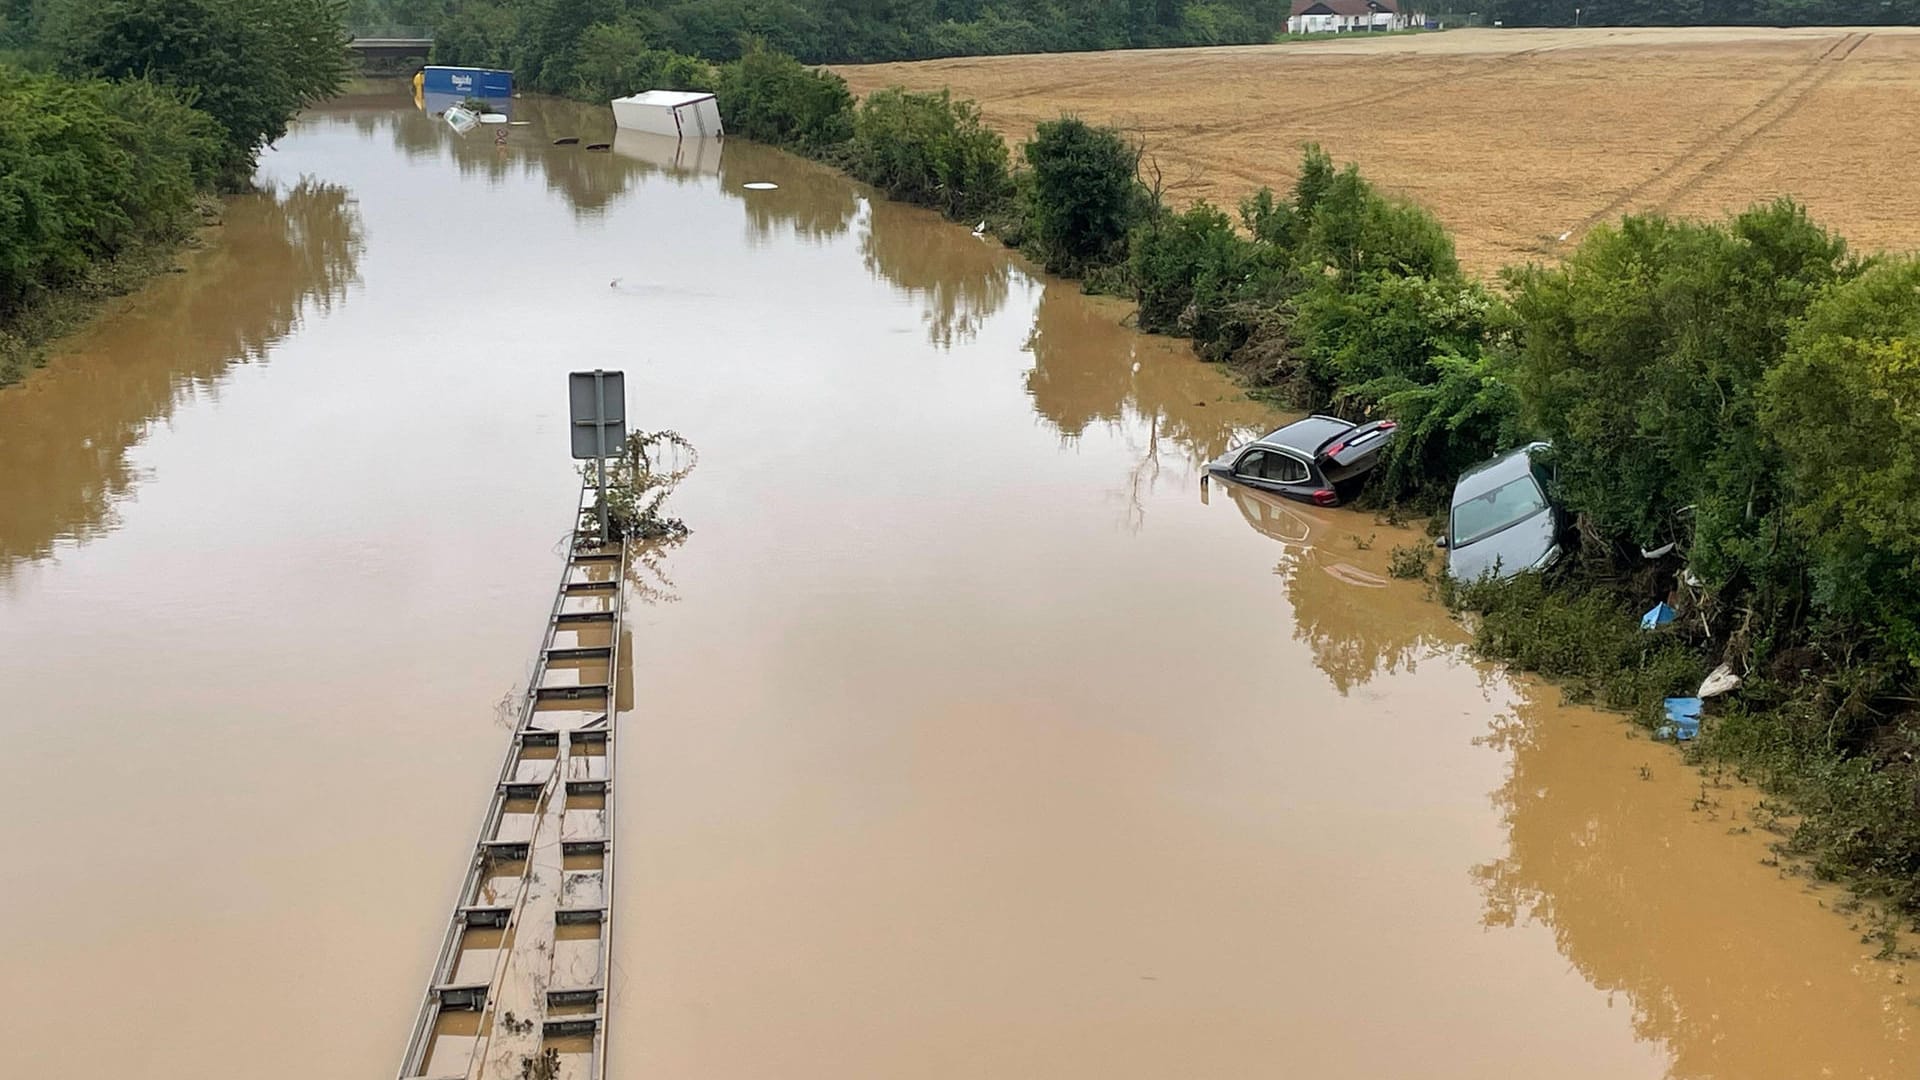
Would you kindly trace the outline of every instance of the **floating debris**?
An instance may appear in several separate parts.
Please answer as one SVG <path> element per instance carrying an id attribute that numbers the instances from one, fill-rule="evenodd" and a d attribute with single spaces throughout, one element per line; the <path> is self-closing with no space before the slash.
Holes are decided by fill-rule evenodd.
<path id="1" fill-rule="evenodd" d="M 577 145 L 580 141 L 578 137 L 567 137 L 554 140 L 553 145 L 558 146 Z"/>
<path id="2" fill-rule="evenodd" d="M 604 142 L 587 144 L 584 148 L 585 150 L 602 152 L 610 150 L 612 144 Z"/>
<path id="3" fill-rule="evenodd" d="M 742 185 L 747 190 L 762 191 L 778 189 L 778 185 L 772 182 L 760 181 L 748 182 Z"/>

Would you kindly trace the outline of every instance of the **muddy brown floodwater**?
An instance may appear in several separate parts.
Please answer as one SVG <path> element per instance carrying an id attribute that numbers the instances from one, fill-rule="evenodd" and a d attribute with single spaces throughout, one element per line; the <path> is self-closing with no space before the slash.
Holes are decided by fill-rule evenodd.
<path id="1" fill-rule="evenodd" d="M 623 367 L 634 417 L 690 436 L 703 460 L 674 503 L 695 534 L 654 559 L 632 619 L 632 706 L 622 721 L 610 1075 L 678 1080 L 881 1077 L 1911 1077 L 1920 1066 L 1905 966 L 1882 961 L 1829 893 L 1771 867 L 1744 788 L 1716 786 L 1617 722 L 1468 658 L 1461 633 L 1416 585 L 1384 578 L 1389 549 L 1414 537 L 1366 518 L 1199 484 L 1196 463 L 1275 418 L 1172 341 L 1134 336 L 1123 315 L 923 212 L 873 200 L 836 174 L 745 142 L 684 154 L 623 138 L 605 155 L 549 145 L 558 136 L 609 136 L 605 111 L 521 101 L 504 149 L 485 131 L 462 140 L 396 95 L 368 92 L 315 111 L 263 162 L 270 192 L 237 202 L 211 245 L 125 303 L 0 404 L 0 844 L 0 1009 L 9 1075 L 170 1080 L 242 1073 L 315 1080 L 392 1074 L 508 730 L 501 709 L 532 661 L 576 488 L 565 453 L 564 371 Z"/>

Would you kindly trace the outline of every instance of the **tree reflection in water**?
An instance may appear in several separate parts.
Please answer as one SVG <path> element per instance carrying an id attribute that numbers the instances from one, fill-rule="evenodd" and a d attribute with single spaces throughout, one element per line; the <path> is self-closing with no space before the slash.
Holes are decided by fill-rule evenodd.
<path id="1" fill-rule="evenodd" d="M 720 173 L 723 190 L 745 201 L 748 218 L 748 237 L 755 246 L 767 246 L 786 229 L 803 241 L 824 242 L 848 232 L 862 202 L 851 182 L 833 169 L 757 144 L 732 139 L 721 159 Z M 774 190 L 744 191 L 743 184 L 759 181 L 772 181 L 778 185 Z"/>
<path id="2" fill-rule="evenodd" d="M 326 311 L 345 298 L 356 277 L 363 241 L 357 205 L 343 187 L 304 181 L 286 189 L 237 197 L 228 204 L 224 224 L 207 250 L 191 257 L 191 272 L 154 279 L 120 312 L 79 333 L 60 349 L 73 359 L 55 364 L 0 401 L 0 474 L 7 477 L 8 497 L 0 502 L 0 577 L 21 561 L 42 558 L 63 538 L 84 542 L 113 526 L 113 508 L 138 482 L 126 456 L 154 421 L 167 419 L 181 402 L 216 394 L 233 364 L 259 361 L 312 310 Z"/>
<path id="3" fill-rule="evenodd" d="M 1007 303 L 1011 281 L 1017 274 L 1024 285 L 1026 279 L 996 239 L 977 237 L 928 210 L 881 199 L 871 202 L 858 242 L 866 269 L 924 304 L 923 316 L 930 344 L 943 349 L 975 338 L 981 326 Z"/>
<path id="4" fill-rule="evenodd" d="M 499 128 L 479 127 L 462 136 L 437 117 L 415 106 L 410 94 L 396 87 L 334 99 L 304 115 L 300 123 L 347 127 L 370 139 L 383 131 L 408 159 L 449 159 L 463 178 L 483 177 L 492 183 L 538 175 L 581 219 L 602 215 L 649 178 L 713 185 L 745 206 L 749 239 L 758 245 L 770 242 L 784 229 L 805 240 L 824 241 L 847 233 L 861 203 L 853 185 L 833 169 L 743 140 L 680 141 L 617 131 L 607 106 L 545 97 L 527 97 L 512 101 L 506 145 L 494 142 Z M 779 187 L 770 191 L 744 191 L 744 183 L 772 179 Z M 609 151 L 589 151 L 587 144 L 609 143 Z M 571 146 L 552 145 L 560 137 L 580 140 Z"/>
<path id="5" fill-rule="evenodd" d="M 1171 444 L 1189 465 L 1202 464 L 1237 442 L 1252 437 L 1273 420 L 1272 410 L 1235 391 L 1223 395 L 1221 374 L 1195 361 L 1186 341 L 1142 335 L 1130 326 L 1130 304 L 1080 296 L 1076 283 L 1046 279 L 1026 347 L 1034 359 L 1024 381 L 1036 412 L 1065 439 L 1076 438 L 1095 422 L 1148 435 L 1144 454 Z"/>
<path id="6" fill-rule="evenodd" d="M 1076 440 L 1094 423 L 1105 425 L 1130 447 L 1132 460 L 1117 489 L 1125 528 L 1142 528 L 1149 499 L 1170 460 L 1187 476 L 1232 444 L 1252 437 L 1273 421 L 1273 411 L 1235 391 L 1224 393 L 1221 375 L 1196 362 L 1186 341 L 1141 335 L 1129 325 L 1131 306 L 1115 301 L 1081 296 L 1075 283 L 1044 279 L 1027 345 L 1034 361 L 1024 380 L 1036 413 L 1066 441 Z"/>
<path id="7" fill-rule="evenodd" d="M 1278 543 L 1281 555 L 1272 572 L 1283 579 L 1295 622 L 1295 638 L 1309 646 L 1316 665 L 1343 695 L 1379 674 L 1415 671 L 1420 657 L 1453 647 L 1459 635 L 1440 606 L 1429 601 L 1422 590 L 1386 577 L 1389 542 L 1367 515 L 1352 511 L 1325 511 L 1229 482 L 1219 482 L 1208 499 L 1223 497 L 1233 502 L 1249 525 Z"/>

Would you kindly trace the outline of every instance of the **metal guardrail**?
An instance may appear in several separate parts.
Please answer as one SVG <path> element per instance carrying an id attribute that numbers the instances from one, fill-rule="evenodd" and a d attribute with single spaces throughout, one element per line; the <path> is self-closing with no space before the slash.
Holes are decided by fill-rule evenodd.
<path id="1" fill-rule="evenodd" d="M 614 877 L 613 790 L 626 552 L 623 544 L 602 545 L 576 528 L 526 692 L 470 860 L 434 962 L 397 1076 L 403 1080 L 516 1080 L 535 1067 L 586 1080 L 604 1080 Z M 583 486 L 574 522 L 593 514 L 600 494 L 591 477 Z"/>

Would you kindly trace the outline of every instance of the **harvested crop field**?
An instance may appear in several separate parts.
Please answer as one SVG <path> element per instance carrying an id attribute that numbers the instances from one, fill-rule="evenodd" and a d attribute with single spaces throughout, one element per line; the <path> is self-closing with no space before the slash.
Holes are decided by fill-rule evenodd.
<path id="1" fill-rule="evenodd" d="M 1291 183 L 1302 143 L 1318 142 L 1380 184 L 1430 207 L 1454 231 L 1464 263 L 1489 275 L 1505 263 L 1557 257 L 1590 226 L 1639 208 L 1708 217 L 1781 194 L 1793 195 L 1862 250 L 1920 248 L 1920 90 L 1920 28 L 1457 30 L 1433 34 L 1244 47 L 954 59 L 838 68 L 858 94 L 889 85 L 952 91 L 978 100 L 987 119 L 1017 144 L 1038 122 L 1067 112 L 1139 133 L 1176 203 L 1203 198 L 1229 207 L 1260 185 Z"/>

